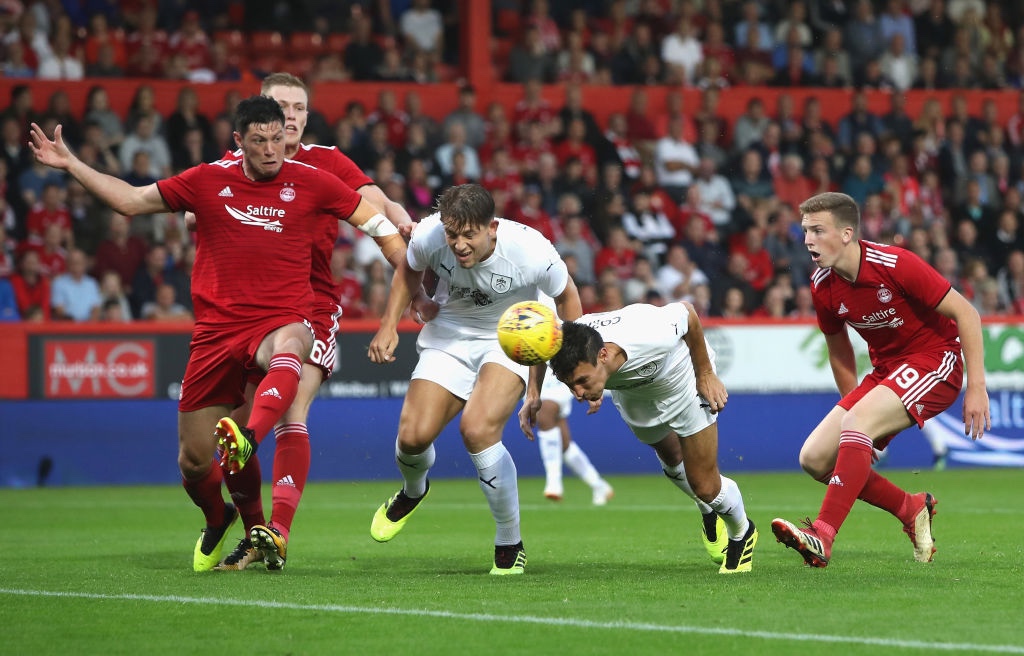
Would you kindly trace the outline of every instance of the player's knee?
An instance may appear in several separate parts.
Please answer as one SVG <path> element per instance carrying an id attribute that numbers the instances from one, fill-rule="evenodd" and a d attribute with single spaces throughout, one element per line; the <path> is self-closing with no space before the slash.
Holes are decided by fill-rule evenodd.
<path id="1" fill-rule="evenodd" d="M 807 448 L 806 445 L 801 450 L 799 456 L 799 463 L 802 469 L 814 478 L 819 478 L 829 470 L 827 459 L 824 455 L 813 449 Z"/>
<path id="2" fill-rule="evenodd" d="M 497 443 L 500 439 L 500 429 L 495 431 L 495 428 L 483 422 L 473 422 L 464 420 L 460 424 L 460 431 L 465 446 L 470 453 L 477 453 Z"/>
<path id="3" fill-rule="evenodd" d="M 207 474 L 211 465 L 211 461 L 200 457 L 195 453 L 184 449 L 179 451 L 178 463 L 180 471 L 184 479 L 189 480 L 194 480 L 202 478 Z"/>
<path id="4" fill-rule="evenodd" d="M 425 451 L 432 443 L 436 436 L 430 435 L 421 431 L 413 430 L 400 430 L 398 436 L 397 445 L 399 450 L 410 455 L 416 455 Z"/>
<path id="5" fill-rule="evenodd" d="M 709 503 L 717 497 L 721 491 L 721 477 L 717 469 L 714 470 L 707 470 L 688 478 L 692 491 L 693 489 L 694 495 L 706 503 Z"/>

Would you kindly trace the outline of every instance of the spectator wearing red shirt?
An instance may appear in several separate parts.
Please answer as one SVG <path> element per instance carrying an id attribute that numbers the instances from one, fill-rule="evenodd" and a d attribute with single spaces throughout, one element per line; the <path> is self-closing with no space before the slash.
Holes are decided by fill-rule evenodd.
<path id="1" fill-rule="evenodd" d="M 393 90 L 385 89 L 378 94 L 378 105 L 376 110 L 370 113 L 367 119 L 368 124 L 383 123 L 387 128 L 387 141 L 396 151 L 405 147 L 409 116 L 398 107 L 396 94 Z"/>
<path id="2" fill-rule="evenodd" d="M 69 211 L 63 200 L 63 190 L 61 186 L 48 181 L 43 188 L 40 200 L 31 208 L 26 217 L 27 238 L 30 242 L 38 244 L 42 242 L 44 233 L 50 225 L 55 225 L 61 230 L 61 243 L 68 244 L 73 240 L 71 216 Z"/>
<path id="3" fill-rule="evenodd" d="M 480 180 L 480 184 L 492 193 L 496 190 L 500 189 L 514 195 L 523 184 L 518 165 L 512 158 L 508 148 L 500 147 L 494 150 L 489 162 L 484 165 L 483 173 Z"/>
<path id="4" fill-rule="evenodd" d="M 523 97 L 515 104 L 513 112 L 513 122 L 516 132 L 521 139 L 525 137 L 528 126 L 533 123 L 539 123 L 545 130 L 545 137 L 550 138 L 557 125 L 554 119 L 557 113 L 552 104 L 542 95 L 543 85 L 539 79 L 530 79 L 523 83 Z"/>
<path id="5" fill-rule="evenodd" d="M 40 259 L 37 251 L 30 249 L 22 252 L 19 263 L 18 272 L 11 276 L 10 281 L 13 288 L 18 309 L 21 316 L 24 320 L 39 319 L 49 320 L 50 316 L 51 296 L 50 279 L 42 273 Z"/>
<path id="6" fill-rule="evenodd" d="M 209 69 L 211 65 L 210 46 L 210 40 L 200 24 L 198 11 L 190 10 L 184 13 L 180 27 L 168 40 L 168 48 L 170 53 L 183 55 L 189 70 Z"/>
<path id="7" fill-rule="evenodd" d="M 911 211 L 919 205 L 921 197 L 920 181 L 909 173 L 909 161 L 905 155 L 900 154 L 892 160 L 892 169 L 883 175 L 887 191 L 892 201 L 898 209 L 900 215 L 906 217 L 910 215 Z"/>
<path id="8" fill-rule="evenodd" d="M 554 146 L 554 151 L 560 166 L 564 166 L 570 158 L 578 158 L 584 168 L 584 177 L 596 179 L 597 171 L 597 156 L 594 148 L 586 142 L 586 122 L 580 118 L 574 118 L 569 122 L 566 132 L 566 139 Z"/>
<path id="9" fill-rule="evenodd" d="M 549 53 L 557 53 L 561 47 L 561 33 L 557 24 L 549 14 L 549 8 L 547 0 L 532 0 L 530 11 L 525 20 L 526 25 L 537 29 L 545 49 Z"/>
<path id="10" fill-rule="evenodd" d="M 548 138 L 545 126 L 537 121 L 533 121 L 528 124 L 525 139 L 514 146 L 513 157 L 519 164 L 522 175 L 529 176 L 536 173 L 539 167 L 539 160 L 542 154 L 555 152 Z"/>
<path id="11" fill-rule="evenodd" d="M 610 143 L 615 155 L 622 167 L 624 176 L 632 181 L 640 177 L 642 162 L 640 154 L 628 136 L 628 128 L 625 115 L 617 112 L 609 116 L 607 129 L 604 135 L 605 139 Z"/>
<path id="12" fill-rule="evenodd" d="M 109 220 L 106 238 L 99 243 L 95 256 L 93 275 L 100 280 L 107 271 L 113 271 L 118 274 L 123 288 L 128 290 L 136 274 L 145 259 L 148 249 L 146 242 L 140 237 L 130 234 L 130 217 L 113 211 Z"/>
<path id="13" fill-rule="evenodd" d="M 49 224 L 44 232 L 41 240 L 26 241 L 23 245 L 23 250 L 33 250 L 38 254 L 40 262 L 40 272 L 47 277 L 52 278 L 65 272 L 67 260 L 67 251 L 64 247 L 64 231 L 56 224 Z"/>
<path id="14" fill-rule="evenodd" d="M 741 253 L 746 259 L 748 265 L 743 275 L 746 281 L 756 293 L 760 296 L 772 281 L 775 274 L 774 265 L 768 251 L 764 248 L 765 234 L 764 228 L 758 225 L 753 225 L 746 230 L 744 238 L 733 245 L 731 249 L 731 254 Z"/>
<path id="15" fill-rule="evenodd" d="M 542 197 L 540 188 L 535 184 L 529 184 L 522 188 L 521 196 L 516 201 L 510 202 L 506 217 L 528 226 L 538 231 L 553 244 L 557 238 L 550 215 L 541 208 Z"/>
<path id="16" fill-rule="evenodd" d="M 596 274 L 600 276 L 604 270 L 609 268 L 613 269 L 620 280 L 628 280 L 632 275 L 636 256 L 636 252 L 626 232 L 621 226 L 613 225 L 608 230 L 607 245 L 599 250 L 595 258 L 594 266 Z"/>
<path id="17" fill-rule="evenodd" d="M 107 46 L 111 47 L 113 63 L 122 68 L 126 65 L 127 61 L 125 42 L 123 32 L 119 30 L 112 30 L 109 26 L 107 16 L 102 13 L 98 12 L 89 17 L 88 33 L 84 42 L 84 50 L 85 64 L 94 65 L 98 62 L 101 48 Z"/>
<path id="18" fill-rule="evenodd" d="M 721 66 L 720 74 L 727 79 L 732 78 L 736 64 L 736 52 L 725 40 L 723 25 L 719 22 L 709 22 L 705 29 L 702 44 L 705 61 L 713 59 L 718 61 Z"/>
<path id="19" fill-rule="evenodd" d="M 653 144 L 658 138 L 656 127 L 648 115 L 648 97 L 646 89 L 639 87 L 632 92 L 626 116 L 627 130 L 626 135 L 634 143 L 643 148 L 653 148 Z"/>
<path id="20" fill-rule="evenodd" d="M 479 158 L 483 165 L 489 164 L 496 150 L 501 149 L 505 149 L 512 153 L 516 142 L 513 136 L 511 123 L 502 115 L 497 115 L 495 120 L 488 124 L 487 136 L 481 145 L 478 152 Z"/>
<path id="21" fill-rule="evenodd" d="M 331 272 L 334 283 L 338 286 L 340 295 L 339 304 L 342 309 L 342 319 L 352 319 L 363 318 L 366 313 L 366 307 L 363 301 L 363 287 L 353 267 L 353 244 L 345 239 L 340 239 L 333 250 L 331 261 Z"/>
<path id="22" fill-rule="evenodd" d="M 125 37 L 125 52 L 127 60 L 126 73 L 131 76 L 159 77 L 162 70 L 162 61 L 168 50 L 169 37 L 166 31 L 157 27 L 158 13 L 156 3 L 147 3 L 139 10 L 137 28 Z"/>

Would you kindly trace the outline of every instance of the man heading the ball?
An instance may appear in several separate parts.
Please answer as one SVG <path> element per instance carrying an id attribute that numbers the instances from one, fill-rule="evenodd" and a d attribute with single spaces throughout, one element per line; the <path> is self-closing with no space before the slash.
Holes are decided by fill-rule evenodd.
<path id="1" fill-rule="evenodd" d="M 931 562 L 935 549 L 931 526 L 936 500 L 928 493 L 909 494 L 871 469 L 874 448 L 883 448 L 896 433 L 945 411 L 959 396 L 966 364 L 969 379 L 963 403 L 964 434 L 978 440 L 990 425 L 989 401 L 986 389 L 981 321 L 974 307 L 928 264 L 908 250 L 858 239 L 860 212 L 855 200 L 844 194 L 829 192 L 811 197 L 800 205 L 805 244 L 818 268 L 810 281 L 819 326 L 825 337 L 832 371 L 842 398 L 809 435 L 798 456 L 803 469 L 828 487 L 816 520 L 802 528 L 778 517 L 771 525 L 777 539 L 798 552 L 810 567 L 827 567 L 836 535 L 858 498 L 898 517 L 913 546 L 915 561 Z M 846 325 L 853 327 L 867 343 L 873 368 L 858 385 L 855 359 Z"/>
<path id="2" fill-rule="evenodd" d="M 421 282 L 424 270 L 430 269 L 440 278 L 434 298 L 441 306 L 436 317 L 421 330 L 417 342 L 419 357 L 401 410 L 395 454 L 396 463 L 404 480 L 403 487 L 377 510 L 370 527 L 372 538 L 383 543 L 398 534 L 429 492 L 428 472 L 435 459 L 434 442 L 446 425 L 462 411 L 459 429 L 496 523 L 494 560 L 491 575 L 522 574 L 527 560 L 521 537 L 517 474 L 513 460 L 501 441 L 503 429 L 525 391 L 525 407 L 538 407 L 545 364 L 528 367 L 512 362 L 498 345 L 496 328 L 503 311 L 516 302 L 538 298 L 538 291 L 553 297 L 559 315 L 569 320 L 580 316 L 581 306 L 577 290 L 556 250 L 539 232 L 510 220 L 495 218 L 493 197 L 480 185 L 466 184 L 448 188 L 438 200 L 438 212 L 422 221 L 410 240 L 407 255 L 395 273 L 385 313 L 367 354 L 374 363 L 391 363 L 398 340 L 397 323 Z"/>
<path id="3" fill-rule="evenodd" d="M 619 310 L 585 315 L 574 321 L 563 322 L 563 346 L 550 362 L 554 375 L 568 386 L 578 400 L 590 403 L 589 414 L 599 410 L 606 388 L 623 419 L 640 441 L 654 448 L 666 476 L 681 490 L 697 502 L 705 516 L 705 534 L 721 517 L 729 538 L 719 571 L 724 574 L 748 572 L 752 570 L 752 552 L 758 538 L 758 532 L 745 513 L 743 498 L 736 483 L 720 474 L 717 462 L 717 415 L 725 408 L 729 395 L 715 371 L 715 353 L 705 340 L 702 325 L 692 305 L 684 302 L 659 307 L 636 303 Z M 708 550 L 714 560 L 719 561 L 718 555 Z"/>

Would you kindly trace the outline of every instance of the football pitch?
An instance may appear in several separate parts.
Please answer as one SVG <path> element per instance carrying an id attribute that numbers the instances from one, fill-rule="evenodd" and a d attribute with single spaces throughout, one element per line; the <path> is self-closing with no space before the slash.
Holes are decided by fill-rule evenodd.
<path id="1" fill-rule="evenodd" d="M 690 501 L 660 476 L 610 476 L 617 494 L 606 508 L 591 507 L 589 490 L 578 479 L 566 478 L 566 500 L 556 504 L 543 499 L 541 479 L 520 481 L 524 540 L 529 560 L 524 577 L 491 577 L 493 523 L 475 479 L 434 479 L 430 497 L 392 543 L 376 544 L 367 532 L 375 508 L 398 487 L 396 481 L 310 484 L 296 519 L 286 570 L 268 573 L 261 564 L 242 572 L 191 572 L 191 556 L 202 518 L 179 486 L 0 489 L 3 536 L 0 571 L 0 653 L 7 654 L 521 654 L 924 654 L 929 653 L 1024 654 L 1024 476 L 1020 470 L 955 470 L 943 472 L 888 471 L 893 481 L 914 491 L 929 490 L 938 498 L 935 563 L 917 563 L 897 520 L 860 502 L 842 529 L 828 569 L 807 569 L 798 554 L 775 543 L 769 524 L 776 515 L 795 521 L 816 512 L 825 488 L 800 474 L 737 474 L 749 514 L 761 530 L 752 574 L 720 576 L 701 546 L 698 513 Z M 240 523 L 234 527 L 228 550 L 241 535 Z"/>

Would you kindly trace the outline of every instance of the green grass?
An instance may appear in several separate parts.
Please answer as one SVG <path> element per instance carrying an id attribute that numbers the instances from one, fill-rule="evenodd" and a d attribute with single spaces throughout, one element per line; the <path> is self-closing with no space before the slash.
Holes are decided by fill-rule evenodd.
<path id="1" fill-rule="evenodd" d="M 313 484 L 308 488 L 292 535 L 288 565 L 284 572 L 192 573 L 190 556 L 202 519 L 179 487 L 68 488 L 0 491 L 3 525 L 0 571 L 0 654 L 481 654 L 733 654 L 1024 653 L 1022 566 L 1024 531 L 1021 472 L 1015 470 L 955 471 L 939 473 L 889 472 L 894 481 L 913 490 L 929 489 L 940 499 L 935 525 L 938 550 L 934 564 L 917 564 L 895 518 L 859 503 L 843 528 L 828 569 L 807 569 L 798 555 L 774 542 L 769 525 L 775 515 L 795 520 L 816 512 L 825 488 L 798 474 L 737 475 L 750 515 L 761 529 L 751 575 L 723 577 L 702 551 L 695 507 L 661 477 L 610 477 L 617 494 L 607 508 L 591 508 L 589 491 L 576 479 L 566 479 L 567 499 L 559 505 L 544 501 L 539 479 L 521 480 L 523 531 L 530 562 L 524 577 L 489 577 L 494 526 L 475 480 L 434 480 L 430 498 L 393 543 L 377 544 L 367 535 L 371 515 L 398 482 Z"/>

